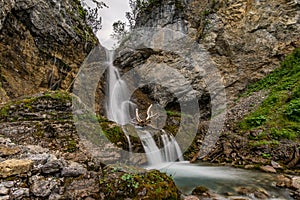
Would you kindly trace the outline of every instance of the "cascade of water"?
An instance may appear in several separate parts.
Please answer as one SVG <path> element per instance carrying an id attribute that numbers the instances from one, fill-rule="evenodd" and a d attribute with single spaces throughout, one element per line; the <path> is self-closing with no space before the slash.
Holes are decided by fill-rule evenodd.
<path id="1" fill-rule="evenodd" d="M 144 130 L 139 133 L 139 136 L 142 142 L 143 147 L 145 151 L 149 165 L 157 165 L 166 162 L 173 162 L 177 160 L 183 161 L 182 157 L 182 153 L 178 144 L 173 136 L 168 134 L 164 132 L 161 136 L 163 144 L 163 148 L 159 149 L 155 142 L 154 138 L 152 136 L 149 132 Z"/>
<path id="2" fill-rule="evenodd" d="M 108 70 L 107 83 L 107 93 L 106 112 L 108 119 L 112 120 L 121 125 L 123 125 L 127 124 L 131 121 L 130 110 L 134 110 L 135 104 L 133 104 L 130 100 L 129 92 L 126 84 L 120 77 L 120 75 L 117 69 L 113 64 L 114 51 L 111 51 L 107 50 L 108 66 L 109 64 Z"/>
<path id="3" fill-rule="evenodd" d="M 141 131 L 143 132 L 139 134 L 139 136 L 142 142 L 143 147 L 145 151 L 148 162 L 148 164 L 153 165 L 159 164 L 163 162 L 163 158 L 161 154 L 161 151 L 157 146 L 151 134 L 147 131 Z"/>
<path id="4" fill-rule="evenodd" d="M 121 78 L 119 73 L 117 69 L 113 64 L 114 51 L 107 50 L 108 65 L 107 86 L 107 93 L 106 110 L 107 118 L 121 125 L 124 125 L 130 123 L 132 119 L 130 115 L 131 112 L 134 112 L 136 105 L 130 101 L 129 91 L 125 82 Z M 138 132 L 140 138 L 148 160 L 148 165 L 155 165 L 160 164 L 164 162 L 173 162 L 179 159 L 182 162 L 182 153 L 178 144 L 173 136 L 166 133 L 162 130 L 164 132 L 161 136 L 163 144 L 163 148 L 159 149 L 155 142 L 154 138 L 152 137 L 151 133 L 145 130 L 142 130 Z M 128 141 L 129 146 L 129 150 L 131 153 L 132 148 L 130 139 L 128 133 L 124 131 Z"/>

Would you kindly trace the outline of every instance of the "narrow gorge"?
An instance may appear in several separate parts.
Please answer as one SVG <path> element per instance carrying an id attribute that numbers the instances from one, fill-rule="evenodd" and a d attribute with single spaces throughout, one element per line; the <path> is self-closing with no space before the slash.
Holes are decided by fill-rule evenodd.
<path id="1" fill-rule="evenodd" d="M 259 199 L 300 199 L 300 1 L 276 0 L 272 1 L 240 0 L 201 1 L 197 0 L 161 0 L 135 1 L 134 25 L 123 36 L 113 51 L 102 45 L 104 38 L 94 33 L 91 26 L 86 1 L 72 0 L 0 0 L 0 200 L 11 199 L 177 199 L 187 200 L 208 199 L 250 200 Z"/>

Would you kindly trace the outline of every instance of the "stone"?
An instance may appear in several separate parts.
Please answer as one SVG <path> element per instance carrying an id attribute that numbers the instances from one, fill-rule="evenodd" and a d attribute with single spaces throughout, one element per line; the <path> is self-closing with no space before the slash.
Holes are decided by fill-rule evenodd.
<path id="1" fill-rule="evenodd" d="M 10 191 L 8 188 L 1 186 L 0 187 L 0 195 L 8 195 Z"/>
<path id="2" fill-rule="evenodd" d="M 0 156 L 7 156 L 14 155 L 20 152 L 20 149 L 17 147 L 11 147 L 4 145 L 0 145 Z"/>
<path id="3" fill-rule="evenodd" d="M 201 200 L 196 196 L 191 195 L 183 197 L 183 200 Z"/>
<path id="4" fill-rule="evenodd" d="M 282 166 L 278 163 L 272 160 L 271 163 L 272 167 L 275 169 L 282 169 Z"/>
<path id="5" fill-rule="evenodd" d="M 276 169 L 275 169 L 271 166 L 269 165 L 265 165 L 267 166 L 260 166 L 260 170 L 261 170 L 265 172 L 272 173 L 276 173 L 277 172 Z"/>
<path id="6" fill-rule="evenodd" d="M 276 186 L 279 187 L 285 187 L 289 188 L 291 185 L 291 178 L 284 175 L 280 175 L 278 176 L 277 177 Z"/>
<path id="7" fill-rule="evenodd" d="M 292 176 L 291 183 L 291 187 L 295 190 L 300 190 L 300 177 L 298 176 L 294 176 L 293 178 Z"/>
<path id="8" fill-rule="evenodd" d="M 192 194 L 193 195 L 203 195 L 203 194 L 208 192 L 209 190 L 209 189 L 203 186 L 197 186 L 197 187 L 193 189 Z"/>
<path id="9" fill-rule="evenodd" d="M 75 177 L 86 174 L 87 172 L 87 170 L 81 165 L 72 163 L 72 165 L 67 167 L 64 167 L 61 172 L 61 175 L 64 177 Z"/>
<path id="10" fill-rule="evenodd" d="M 32 160 L 34 164 L 34 165 L 38 166 L 36 165 L 44 165 L 46 163 L 50 156 L 50 155 L 45 153 L 43 154 L 30 154 L 26 156 L 26 159 Z"/>
<path id="11" fill-rule="evenodd" d="M 5 178 L 15 175 L 20 175 L 27 174 L 31 170 L 33 166 L 33 162 L 30 160 L 24 160 L 10 159 L 12 160 L 7 160 L 0 163 L 0 177 Z"/>
<path id="12" fill-rule="evenodd" d="M 79 67 L 92 48 L 96 46 L 99 41 L 88 26 L 84 18 L 80 16 L 79 10 L 82 9 L 79 1 L 73 1 L 69 0 L 57 2 L 45 0 L 8 0 L 6 1 L 0 1 L 0 53 L 1 64 L 6 67 L 1 69 L 1 77 L 5 77 L 6 83 L 0 87 L 0 102 L 13 98 L 41 92 L 47 89 L 63 88 L 67 89 L 70 85 Z"/>
<path id="13" fill-rule="evenodd" d="M 15 182 L 13 181 L 2 181 L 1 184 L 2 185 L 7 188 L 12 188 L 14 186 Z"/>
<path id="14" fill-rule="evenodd" d="M 58 172 L 62 169 L 64 165 L 62 161 L 63 160 L 56 159 L 58 160 L 53 160 L 49 161 L 44 165 L 41 167 L 42 172 L 46 174 L 54 173 Z"/>
<path id="15" fill-rule="evenodd" d="M 47 178 L 40 176 L 36 176 L 31 178 L 33 183 L 31 186 L 30 190 L 35 196 L 40 197 L 46 197 L 50 195 L 52 190 L 57 186 L 57 181 L 53 178 Z"/>
<path id="16" fill-rule="evenodd" d="M 10 200 L 10 196 L 8 195 L 4 195 L 6 196 L 0 196 L 0 200 Z"/>
<path id="17" fill-rule="evenodd" d="M 29 197 L 29 189 L 27 188 L 19 188 L 11 192 L 10 197 L 10 198 L 18 200 L 23 199 L 27 197 Z"/>

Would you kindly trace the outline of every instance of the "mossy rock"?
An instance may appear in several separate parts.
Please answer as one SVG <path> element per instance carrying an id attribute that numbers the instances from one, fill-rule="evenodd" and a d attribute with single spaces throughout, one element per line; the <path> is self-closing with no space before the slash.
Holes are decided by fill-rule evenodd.
<path id="1" fill-rule="evenodd" d="M 193 189 L 192 194 L 195 195 L 203 195 L 203 194 L 208 192 L 209 190 L 209 189 L 203 186 L 197 186 L 197 187 Z"/>
<path id="2" fill-rule="evenodd" d="M 113 200 L 118 199 L 124 199 L 128 198 L 137 199 L 150 199 L 173 200 L 180 199 L 179 191 L 172 179 L 167 175 L 156 170 L 148 171 L 140 168 L 118 165 L 113 165 L 105 167 L 103 176 L 100 180 L 100 191 L 104 193 L 105 199 L 109 199 Z"/>

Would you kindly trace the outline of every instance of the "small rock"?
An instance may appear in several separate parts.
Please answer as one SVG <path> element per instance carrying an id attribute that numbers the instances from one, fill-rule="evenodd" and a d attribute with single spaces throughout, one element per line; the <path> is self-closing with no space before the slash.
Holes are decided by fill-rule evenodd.
<path id="1" fill-rule="evenodd" d="M 28 173 L 32 168 L 33 166 L 33 162 L 30 160 L 24 160 L 10 159 L 12 160 L 7 160 L 0 163 L 0 177 L 5 178 L 6 178 L 13 175 L 20 175 Z"/>
<path id="2" fill-rule="evenodd" d="M 66 167 L 63 168 L 61 174 L 64 177 L 75 177 L 86 174 L 87 172 L 87 170 L 82 166 L 76 163 L 77 164 L 72 164 L 72 166 Z"/>
<path id="3" fill-rule="evenodd" d="M 291 185 L 291 178 L 288 177 L 283 175 L 279 175 L 278 177 L 277 175 L 277 180 L 278 178 L 276 185 L 278 187 L 288 187 L 288 189 Z"/>
<path id="4" fill-rule="evenodd" d="M 235 196 L 233 196 L 229 198 L 231 199 L 229 200 L 251 200 L 247 197 Z"/>
<path id="5" fill-rule="evenodd" d="M 50 156 L 49 154 L 44 153 L 42 154 L 29 154 L 27 157 L 27 159 L 32 160 L 36 166 L 39 165 L 44 165 L 46 163 Z"/>
<path id="6" fill-rule="evenodd" d="M 300 177 L 298 176 L 296 176 L 292 178 L 291 181 L 291 187 L 296 190 L 300 190 Z"/>
<path id="7" fill-rule="evenodd" d="M 31 187 L 31 192 L 36 196 L 41 197 L 45 197 L 49 196 L 52 190 L 57 184 L 57 183 L 54 179 L 50 178 L 47 179 L 41 176 L 36 176 L 32 178 L 33 183 Z"/>
<path id="8" fill-rule="evenodd" d="M 282 167 L 280 164 L 274 161 L 271 161 L 271 164 L 273 168 L 277 169 L 281 169 Z"/>
<path id="9" fill-rule="evenodd" d="M 0 156 L 7 156 L 14 155 L 20 152 L 20 149 L 17 147 L 9 147 L 4 145 L 0 145 Z"/>
<path id="10" fill-rule="evenodd" d="M 245 167 L 243 168 L 247 169 L 251 169 L 255 168 L 255 165 L 245 165 Z"/>
<path id="11" fill-rule="evenodd" d="M 10 196 L 8 195 L 4 196 L 0 196 L 0 200 L 9 200 L 10 198 Z"/>
<path id="12" fill-rule="evenodd" d="M 58 200 L 63 199 L 61 195 L 57 194 L 51 194 L 48 199 L 49 200 Z"/>
<path id="13" fill-rule="evenodd" d="M 49 151 L 49 149 L 44 148 L 40 146 L 34 145 L 28 145 L 27 148 L 29 148 L 29 152 L 33 154 L 39 154 L 48 153 Z"/>
<path id="14" fill-rule="evenodd" d="M 18 199 L 16 200 L 22 199 L 26 197 L 29 197 L 29 189 L 27 188 L 20 188 L 16 190 L 11 193 L 10 198 L 11 199 Z"/>
<path id="15" fill-rule="evenodd" d="M 260 169 L 265 172 L 272 173 L 276 173 L 277 172 L 272 166 L 268 165 L 264 166 L 260 166 Z"/>
<path id="16" fill-rule="evenodd" d="M 48 174 L 58 172 L 62 169 L 64 165 L 62 160 L 60 160 L 56 159 L 58 160 L 53 160 L 49 161 L 43 166 L 41 168 L 42 172 L 46 174 Z"/>
<path id="17" fill-rule="evenodd" d="M 201 200 L 196 196 L 190 195 L 185 197 L 184 196 L 184 200 Z"/>
<path id="18" fill-rule="evenodd" d="M 5 195 L 9 194 L 9 191 L 11 191 L 7 188 L 3 186 L 0 186 L 0 195 Z"/>
<path id="19" fill-rule="evenodd" d="M 203 194 L 208 192 L 209 191 L 208 188 L 207 188 L 203 186 L 197 186 L 197 187 L 193 189 L 192 194 L 193 195 L 203 195 Z"/>
<path id="20" fill-rule="evenodd" d="M 7 188 L 12 188 L 14 185 L 15 184 L 14 181 L 4 181 L 0 184 Z"/>

